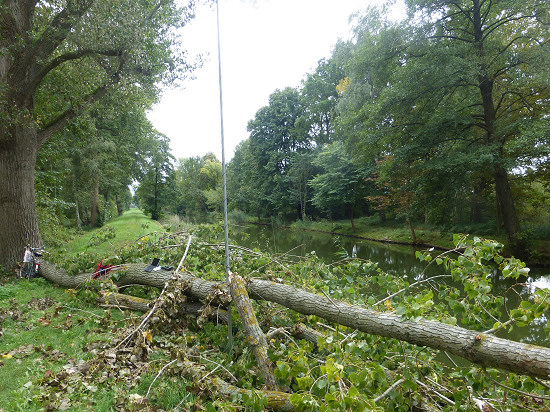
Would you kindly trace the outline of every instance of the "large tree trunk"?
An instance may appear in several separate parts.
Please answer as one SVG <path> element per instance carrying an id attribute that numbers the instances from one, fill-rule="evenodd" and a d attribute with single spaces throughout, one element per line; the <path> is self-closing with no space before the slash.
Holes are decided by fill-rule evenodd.
<path id="1" fill-rule="evenodd" d="M 412 221 L 410 217 L 407 217 L 406 221 L 408 225 L 411 232 L 412 239 L 412 243 L 415 244 L 419 243 L 417 241 L 417 240 L 414 228 Z"/>
<path id="2" fill-rule="evenodd" d="M 499 142 L 496 125 L 497 121 L 497 110 L 495 106 L 494 95 L 495 79 L 489 76 L 484 47 L 485 34 L 483 24 L 482 9 L 482 3 L 478 0 L 473 0 L 473 17 L 475 45 L 479 59 L 478 86 L 480 92 L 483 112 L 483 128 L 486 135 L 485 139 L 488 146 L 493 145 Z M 508 174 L 499 162 L 498 157 L 494 166 L 494 174 L 496 195 L 499 200 L 504 226 L 511 242 L 517 246 L 517 241 L 521 231 L 509 183 Z M 504 143 L 501 141 L 499 157 L 502 157 Z"/>
<path id="3" fill-rule="evenodd" d="M 97 224 L 99 212 L 99 178 L 95 175 L 92 190 L 91 213 L 90 219 L 90 223 L 91 227 L 95 227 Z"/>
<path id="4" fill-rule="evenodd" d="M 117 212 L 118 216 L 122 216 L 122 215 L 124 212 L 120 199 L 119 195 L 117 193 L 116 195 L 116 204 Z"/>
<path id="5" fill-rule="evenodd" d="M 155 172 L 154 193 L 154 202 L 153 207 L 152 214 L 151 218 L 154 220 L 158 220 L 159 218 L 158 203 L 158 183 L 159 173 L 158 168 L 155 168 Z"/>
<path id="6" fill-rule="evenodd" d="M 37 153 L 36 132 L 30 127 L 0 128 L 0 265 L 9 268 L 15 267 L 16 263 L 22 260 L 24 244 L 29 243 L 34 247 L 42 246 L 35 205 L 34 172 Z"/>
<path id="7" fill-rule="evenodd" d="M 11 269 L 22 257 L 24 244 L 28 242 L 35 246 L 42 246 L 35 206 L 34 174 L 38 145 L 33 115 L 34 107 L 33 95 L 27 93 L 25 80 L 29 69 L 27 60 L 14 58 L 11 53 L 15 50 L 23 49 L 30 44 L 29 34 L 32 23 L 32 10 L 35 6 L 27 2 L 10 0 L 3 1 L 0 7 L 0 67 L 0 112 L 2 116 L 0 120 L 0 266 Z"/>
<path id="8" fill-rule="evenodd" d="M 394 313 L 382 313 L 340 302 L 286 285 L 259 279 L 250 279 L 246 285 L 250 298 L 275 302 L 305 315 L 314 315 L 332 322 L 370 334 L 397 339 L 421 346 L 425 346 L 455 354 L 482 366 L 493 367 L 538 378 L 548 379 L 550 375 L 550 349 L 503 339 L 487 334 L 429 320 L 411 321 L 402 318 Z M 162 288 L 173 272 L 164 271 L 156 272 L 144 272 L 146 265 L 140 264 L 129 264 L 124 267 L 126 273 L 117 283 L 118 285 L 141 284 Z M 224 286 L 197 278 L 188 273 L 181 273 L 182 279 L 188 283 L 187 294 L 200 299 L 215 296 L 222 305 L 228 296 Z M 92 276 L 87 274 L 71 276 L 47 262 L 42 262 L 41 271 L 45 278 L 61 286 L 73 288 L 81 286 Z"/>

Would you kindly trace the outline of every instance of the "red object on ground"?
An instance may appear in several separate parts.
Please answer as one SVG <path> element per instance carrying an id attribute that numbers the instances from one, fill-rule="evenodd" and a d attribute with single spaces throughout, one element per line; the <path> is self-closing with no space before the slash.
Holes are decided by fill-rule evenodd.
<path id="1" fill-rule="evenodd" d="M 102 260 L 97 266 L 96 270 L 93 274 L 92 279 L 97 279 L 105 275 L 111 271 L 109 270 L 115 266 L 112 265 L 105 265 L 103 264 L 104 260 Z"/>

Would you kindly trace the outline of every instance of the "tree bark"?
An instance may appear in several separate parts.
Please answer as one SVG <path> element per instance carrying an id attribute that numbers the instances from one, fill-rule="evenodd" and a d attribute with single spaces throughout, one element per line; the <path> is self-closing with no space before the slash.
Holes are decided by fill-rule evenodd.
<path id="1" fill-rule="evenodd" d="M 25 243 L 29 243 L 34 247 L 43 246 L 39 230 L 35 204 L 34 173 L 37 149 L 36 142 L 36 134 L 33 128 L 29 127 L 15 127 L 0 131 L 0 142 L 0 266 L 7 268 L 15 267 L 16 263 L 22 260 Z M 5 129 L 1 125 L 0 129 Z"/>
<path id="2" fill-rule="evenodd" d="M 259 279 L 251 279 L 246 282 L 247 291 L 252 299 L 264 300 L 274 302 L 305 315 L 314 315 L 332 322 L 371 334 L 401 340 L 417 345 L 445 351 L 457 355 L 482 366 L 493 367 L 524 375 L 545 379 L 550 378 L 550 349 L 543 347 L 508 340 L 431 320 L 408 321 L 393 313 L 386 312 L 382 313 L 336 301 L 286 285 Z M 116 283 L 120 285 L 133 284 L 141 284 L 162 288 L 173 272 L 166 271 L 154 272 L 145 272 L 145 264 L 128 264 L 126 268 L 126 274 Z M 181 273 L 183 280 L 190 283 L 186 293 L 201 300 L 215 296 L 220 303 L 227 302 L 227 293 L 222 286 L 213 282 L 202 280 L 188 273 Z M 61 286 L 73 288 L 82 286 L 92 276 L 87 274 L 72 276 L 44 261 L 41 266 L 41 273 L 47 279 Z"/>
<path id="3" fill-rule="evenodd" d="M 234 304 L 239 314 L 247 338 L 256 358 L 260 372 L 268 389 L 274 391 L 279 390 L 279 386 L 273 373 L 272 366 L 267 353 L 267 341 L 265 336 L 259 325 L 251 304 L 249 298 L 243 279 L 239 275 L 232 273 L 229 277 L 229 285 Z"/>

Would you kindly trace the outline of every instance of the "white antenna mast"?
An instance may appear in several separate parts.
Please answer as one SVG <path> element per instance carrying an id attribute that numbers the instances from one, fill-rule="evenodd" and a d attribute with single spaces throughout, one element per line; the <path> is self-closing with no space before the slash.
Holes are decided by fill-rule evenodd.
<path id="1" fill-rule="evenodd" d="M 219 95 L 220 111 L 221 133 L 222 174 L 223 192 L 224 225 L 225 245 L 225 264 L 226 280 L 229 284 L 230 269 L 229 250 L 228 222 L 227 203 L 226 167 L 225 159 L 224 136 L 223 100 L 222 87 L 221 51 L 220 42 L 219 7 L 218 4 L 218 0 L 216 0 L 217 33 L 218 61 Z M 228 319 L 227 323 L 228 329 L 228 350 L 231 352 L 233 345 L 232 328 L 231 305 L 228 306 Z"/>

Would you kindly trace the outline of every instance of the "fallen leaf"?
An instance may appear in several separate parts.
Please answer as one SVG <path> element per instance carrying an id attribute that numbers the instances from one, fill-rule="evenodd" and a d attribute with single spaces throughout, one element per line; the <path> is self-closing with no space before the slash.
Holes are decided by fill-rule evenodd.
<path id="1" fill-rule="evenodd" d="M 149 341 L 151 343 L 153 338 L 151 332 L 148 330 L 143 332 L 142 333 L 145 339 Z"/>

